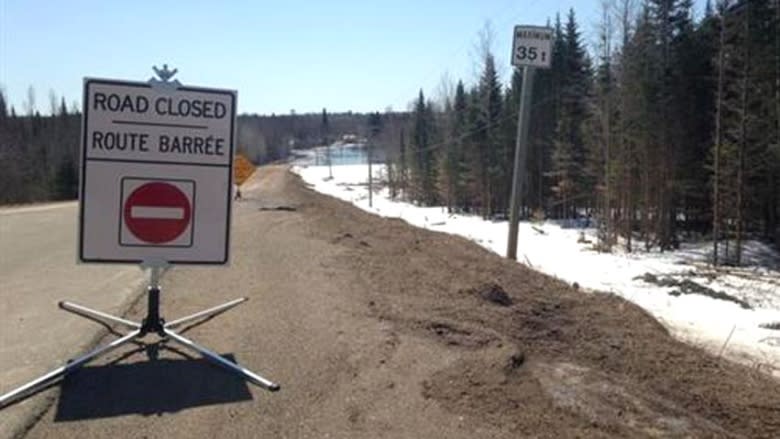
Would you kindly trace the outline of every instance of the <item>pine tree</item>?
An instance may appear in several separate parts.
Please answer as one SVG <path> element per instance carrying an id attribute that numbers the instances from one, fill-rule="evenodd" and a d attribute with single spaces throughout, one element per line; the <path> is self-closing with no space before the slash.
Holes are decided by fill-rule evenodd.
<path id="1" fill-rule="evenodd" d="M 467 114 L 465 89 L 463 84 L 460 80 L 456 86 L 452 104 L 449 100 L 445 101 L 441 119 L 442 123 L 440 129 L 443 134 L 445 149 L 441 155 L 439 176 L 441 183 L 441 195 L 450 213 L 462 205 L 463 193 L 463 174 L 464 170 L 463 149 Z"/>
<path id="2" fill-rule="evenodd" d="M 720 11 L 723 33 L 721 52 L 723 61 L 718 72 L 722 77 L 722 89 L 717 120 L 721 142 L 716 142 L 715 158 L 718 165 L 713 181 L 717 214 L 713 222 L 719 234 L 725 237 L 723 260 L 730 263 L 741 264 L 743 241 L 749 231 L 761 231 L 767 236 L 771 235 L 771 225 L 776 214 L 776 176 L 779 170 L 773 148 L 775 138 L 772 113 L 777 104 L 773 101 L 776 73 L 774 47 L 777 27 L 769 0 L 756 0 L 748 2 L 740 2 L 731 7 L 721 3 Z M 719 248 L 714 248 L 713 262 L 717 264 L 720 254 Z M 734 238 L 733 252 L 729 240 Z"/>
<path id="3" fill-rule="evenodd" d="M 66 156 L 57 168 L 54 179 L 54 192 L 56 199 L 63 200 L 68 200 L 78 198 L 78 172 L 72 156 Z"/>
<path id="4" fill-rule="evenodd" d="M 644 240 L 648 249 L 652 245 L 650 221 L 652 183 L 650 179 L 655 164 L 651 163 L 654 137 L 653 133 L 657 124 L 650 107 L 656 92 L 652 74 L 655 63 L 652 58 L 652 47 L 654 40 L 649 21 L 649 9 L 644 7 L 636 22 L 634 32 L 623 47 L 621 63 L 620 89 L 621 147 L 621 157 L 628 171 L 624 174 L 627 181 L 624 186 L 628 191 L 624 196 L 626 207 L 626 236 L 630 237 L 634 227 L 634 220 L 638 211 L 640 238 Z"/>
<path id="5" fill-rule="evenodd" d="M 676 152 L 674 157 L 676 166 L 673 190 L 674 208 L 685 220 L 684 227 L 689 230 L 701 230 L 700 224 L 707 224 L 706 218 L 709 214 L 709 195 L 701 189 L 707 187 L 709 175 L 707 168 L 701 164 L 706 163 L 714 132 L 715 108 L 714 98 L 717 87 L 717 77 L 713 62 L 717 56 L 715 44 L 718 38 L 713 18 L 705 18 L 696 28 L 690 16 L 690 2 L 681 2 L 674 24 L 674 34 L 672 44 L 672 66 L 670 70 L 671 80 L 673 117 L 670 130 L 676 142 Z M 672 226 L 677 221 L 673 218 Z"/>
<path id="6" fill-rule="evenodd" d="M 435 154 L 432 148 L 434 133 L 434 126 L 432 104 L 426 101 L 422 90 L 420 90 L 414 109 L 412 120 L 412 132 L 410 158 L 410 196 L 413 201 L 426 205 L 433 205 L 436 200 L 436 184 Z"/>
<path id="7" fill-rule="evenodd" d="M 484 129 L 483 120 L 481 116 L 481 100 L 480 91 L 477 86 L 472 86 L 466 96 L 466 121 L 467 133 L 464 137 L 464 143 L 463 156 L 465 164 L 464 181 L 466 202 L 463 208 L 468 212 L 484 214 L 483 205 L 484 197 L 482 180 L 484 163 L 482 153 L 479 145 L 483 138 Z"/>
<path id="8" fill-rule="evenodd" d="M 505 211 L 508 198 L 506 187 L 508 164 L 502 160 L 506 155 L 506 145 L 502 138 L 501 128 L 502 108 L 502 92 L 496 69 L 493 55 L 488 51 L 484 56 L 482 73 L 479 85 L 479 131 L 477 141 L 481 159 L 480 168 L 480 186 L 481 198 L 480 202 L 483 217 L 487 218 L 501 211 Z"/>
<path id="9" fill-rule="evenodd" d="M 562 94 L 563 84 L 567 74 L 567 64 L 565 60 L 566 44 L 563 27 L 559 14 L 556 14 L 552 53 L 551 68 L 537 71 L 534 83 L 533 100 L 532 104 L 534 121 L 529 128 L 529 180 L 527 185 L 529 193 L 530 206 L 540 211 L 549 208 L 554 188 L 557 183 L 557 177 L 553 170 L 553 163 L 554 139 L 562 104 Z M 516 90 L 518 97 L 522 83 L 522 75 L 518 72 L 513 78 L 512 90 Z"/>
<path id="10" fill-rule="evenodd" d="M 8 116 L 8 112 L 6 100 L 5 95 L 2 89 L 0 89 L 0 130 L 5 126 Z"/>
<path id="11" fill-rule="evenodd" d="M 717 77 L 714 127 L 715 131 L 713 141 L 712 155 L 713 169 L 711 178 L 712 194 L 712 231 L 713 247 L 712 262 L 713 266 L 718 266 L 720 262 L 719 253 L 719 245 L 721 237 L 722 216 L 721 205 L 721 182 L 722 178 L 721 167 L 721 153 L 723 146 L 723 120 L 725 65 L 725 26 L 723 20 L 723 13 L 724 7 L 720 7 L 720 15 L 717 28 L 718 37 L 717 54 Z"/>
<path id="12" fill-rule="evenodd" d="M 563 208 L 561 212 L 563 217 L 567 218 L 576 212 L 576 203 L 579 198 L 591 192 L 585 172 L 586 151 L 583 128 L 587 115 L 587 101 L 591 86 L 590 64 L 580 38 L 580 34 L 573 9 L 571 9 L 568 16 L 564 37 L 564 49 L 561 55 L 565 74 L 561 89 L 561 100 L 553 144 L 553 174 L 557 177 L 554 189 L 561 201 Z"/>

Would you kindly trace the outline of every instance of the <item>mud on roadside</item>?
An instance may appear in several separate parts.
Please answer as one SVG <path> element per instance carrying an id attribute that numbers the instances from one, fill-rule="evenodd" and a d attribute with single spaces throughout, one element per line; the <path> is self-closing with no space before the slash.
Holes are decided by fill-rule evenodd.
<path id="1" fill-rule="evenodd" d="M 614 295 L 584 293 L 537 272 L 505 260 L 462 238 L 414 228 L 398 220 L 380 218 L 355 209 L 343 202 L 313 193 L 299 184 L 300 197 L 323 199 L 310 205 L 309 218 L 319 226 L 311 232 L 351 249 L 341 263 L 357 271 L 371 288 L 366 291 L 369 314 L 403 334 L 436 339 L 459 353 L 460 360 L 430 376 L 423 384 L 424 396 L 476 423 L 484 423 L 520 434 L 546 436 L 631 437 L 780 437 L 780 383 L 752 369 L 717 358 L 673 339 L 662 325 L 638 307 Z M 508 297 L 499 299 L 509 306 L 499 306 L 477 293 L 487 285 L 496 285 Z"/>

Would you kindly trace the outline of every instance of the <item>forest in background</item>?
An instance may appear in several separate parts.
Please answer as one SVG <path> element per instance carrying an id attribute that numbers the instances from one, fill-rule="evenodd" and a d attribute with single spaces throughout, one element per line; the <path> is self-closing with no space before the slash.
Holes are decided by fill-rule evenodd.
<path id="1" fill-rule="evenodd" d="M 78 195 L 78 179 L 79 141 L 81 133 L 81 116 L 75 104 L 70 109 L 66 104 L 64 98 L 58 99 L 52 91 L 49 96 L 49 115 L 43 117 L 36 106 L 36 97 L 34 89 L 29 87 L 23 115 L 17 114 L 16 108 L 8 106 L 4 93 L 0 89 L 0 204 L 23 203 L 41 201 L 75 199 Z"/>
<path id="2" fill-rule="evenodd" d="M 780 0 L 707 1 L 704 16 L 694 20 L 691 0 L 603 0 L 595 47 L 586 47 L 574 10 L 552 21 L 555 37 L 552 69 L 536 72 L 523 210 L 524 217 L 564 219 L 589 216 L 600 226 L 600 247 L 606 251 L 619 244 L 631 252 L 638 238 L 644 248 L 672 249 L 687 235 L 715 236 L 714 262 L 741 263 L 741 242 L 749 237 L 780 241 Z M 329 143 L 347 133 L 366 138 L 374 145 L 383 148 L 388 161 L 388 185 L 392 195 L 423 205 L 446 205 L 451 211 L 470 212 L 489 218 L 507 217 L 522 73 L 515 69 L 508 84 L 501 83 L 488 35 L 483 35 L 479 59 L 481 75 L 475 83 L 444 84 L 434 101 L 421 90 L 408 112 L 308 114 L 238 116 L 238 150 L 258 164 L 287 158 L 291 150 Z M 41 115 L 31 86 L 21 115 L 9 105 L 0 91 L 0 204 L 76 198 L 81 117 L 76 105 L 69 107 L 51 91 L 48 116 Z"/>
<path id="3" fill-rule="evenodd" d="M 36 103 L 35 88 L 29 87 L 21 115 L 13 106 L 8 105 L 4 93 L 0 89 L 0 205 L 47 201 L 76 199 L 78 195 L 81 123 L 81 114 L 77 104 L 67 107 L 64 98 L 58 98 L 52 90 L 49 95 L 49 113 L 43 116 Z M 366 137 L 369 114 L 345 113 L 327 114 L 324 109 L 322 113 L 260 116 L 256 115 L 239 115 L 237 119 L 237 150 L 257 165 L 287 159 L 292 149 L 311 147 L 347 134 Z M 403 114 L 387 113 L 386 119 L 403 118 Z M 322 131 L 323 117 L 330 131 Z"/>
<path id="4" fill-rule="evenodd" d="M 694 21 L 691 0 L 604 0 L 595 50 L 587 51 L 574 10 L 550 23 L 555 35 L 551 69 L 537 71 L 534 87 L 523 209 L 524 217 L 568 219 L 591 218 L 599 225 L 599 247 L 606 252 L 617 244 L 632 252 L 637 238 L 645 249 L 672 250 L 688 235 L 715 236 L 713 263 L 741 264 L 742 241 L 754 237 L 780 243 L 780 41 L 778 36 L 779 0 L 763 0 L 707 2 L 704 16 Z M 486 218 L 506 218 L 509 206 L 518 109 L 523 78 L 522 71 L 516 68 L 507 87 L 500 82 L 488 37 L 482 37 L 481 75 L 474 85 L 459 81 L 432 101 L 420 90 L 409 123 L 401 127 L 396 145 L 389 145 L 388 177 L 391 195 L 423 205 L 445 205 L 452 211 L 476 213 Z"/>

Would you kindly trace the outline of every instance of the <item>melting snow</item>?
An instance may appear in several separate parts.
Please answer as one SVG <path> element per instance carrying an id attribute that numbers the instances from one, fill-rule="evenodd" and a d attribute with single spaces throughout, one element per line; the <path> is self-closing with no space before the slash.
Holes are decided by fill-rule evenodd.
<path id="1" fill-rule="evenodd" d="M 663 253 L 651 251 L 600 253 L 593 250 L 591 244 L 577 242 L 583 232 L 588 240 L 596 243 L 595 230 L 562 227 L 560 223 L 548 222 L 539 223 L 521 222 L 519 232 L 518 261 L 542 272 L 593 291 L 607 291 L 620 296 L 644 308 L 665 325 L 673 335 L 689 343 L 703 347 L 716 355 L 721 354 L 735 360 L 780 376 L 780 331 L 761 328 L 759 325 L 780 322 L 780 255 L 770 247 L 755 241 L 747 241 L 745 252 L 746 266 L 715 271 L 707 263 L 712 242 L 684 243 L 679 250 Z M 310 161 L 305 154 L 295 162 L 293 170 L 317 191 L 349 202 L 360 208 L 381 216 L 399 218 L 418 227 L 463 236 L 501 255 L 506 254 L 508 222 L 485 220 L 478 216 L 448 213 L 442 207 L 422 207 L 390 198 L 387 189 L 375 189 L 372 208 L 368 206 L 367 181 L 367 164 L 333 166 L 333 179 L 328 178 L 328 166 L 309 166 Z M 748 303 L 751 308 L 746 309 L 734 302 L 696 294 L 669 295 L 679 287 L 661 286 L 642 280 L 648 272 L 659 279 L 689 280 L 718 292 L 722 292 Z M 374 181 L 383 180 L 384 165 L 374 165 Z"/>

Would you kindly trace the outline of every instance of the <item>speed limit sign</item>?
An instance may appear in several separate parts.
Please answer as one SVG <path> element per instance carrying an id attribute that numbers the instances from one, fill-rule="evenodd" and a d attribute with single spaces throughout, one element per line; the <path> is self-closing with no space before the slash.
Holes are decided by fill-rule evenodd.
<path id="1" fill-rule="evenodd" d="M 553 29 L 548 27 L 534 26 L 521 26 L 515 26 L 514 35 L 512 57 L 512 65 L 520 67 L 524 67 L 549 68 L 551 64 L 552 54 Z"/>

